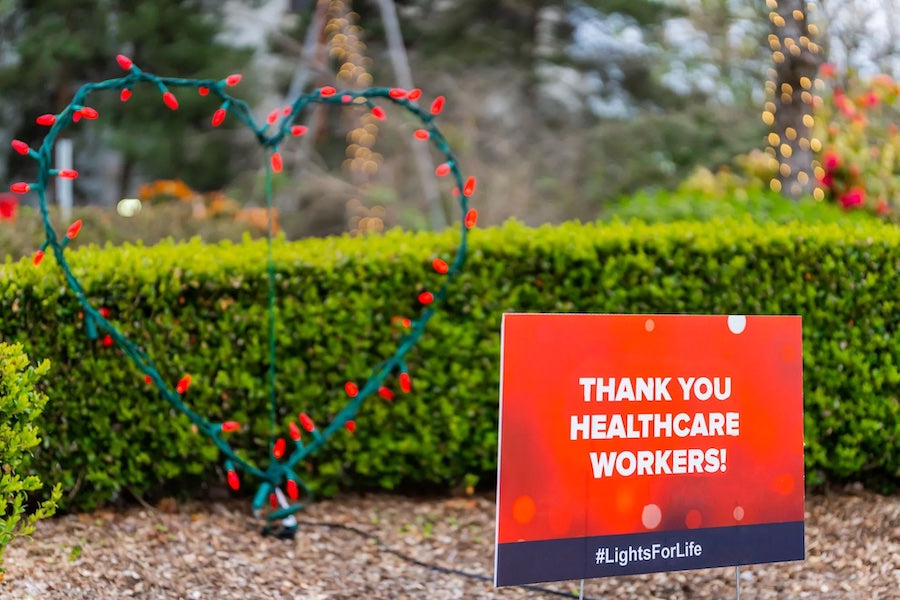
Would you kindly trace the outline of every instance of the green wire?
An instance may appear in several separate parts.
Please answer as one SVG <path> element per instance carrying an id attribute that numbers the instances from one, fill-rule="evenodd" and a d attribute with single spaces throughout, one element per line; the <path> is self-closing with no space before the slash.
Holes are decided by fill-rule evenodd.
<path id="1" fill-rule="evenodd" d="M 404 356 L 418 343 L 437 307 L 445 301 L 448 288 L 460 273 L 466 257 L 468 232 L 473 223 L 469 223 L 468 194 L 456 160 L 445 138 L 433 121 L 434 115 L 390 88 L 370 88 L 360 91 L 333 91 L 327 94 L 323 88 L 299 95 L 272 134 L 268 125 L 256 123 L 246 102 L 229 94 L 226 81 L 158 77 L 131 65 L 126 76 L 81 86 L 67 107 L 57 115 L 38 150 L 28 149 L 27 154 L 38 163 L 37 180 L 29 186 L 38 193 L 41 215 L 46 238 L 40 249 L 51 248 L 68 286 L 73 292 L 84 313 L 86 335 L 94 340 L 100 332 L 106 333 L 157 389 L 164 400 L 183 414 L 212 441 L 224 456 L 226 466 L 261 479 L 253 503 L 254 513 L 258 514 L 268 495 L 291 479 L 305 495 L 303 500 L 266 514 L 268 520 L 282 519 L 300 509 L 313 498 L 310 489 L 293 470 L 294 466 L 318 450 L 356 415 L 364 399 L 377 392 L 389 376 L 407 372 Z M 57 173 L 51 168 L 53 147 L 59 134 L 67 128 L 81 112 L 91 94 L 98 91 L 132 89 L 138 84 L 149 84 L 165 94 L 171 86 L 207 90 L 207 94 L 221 101 L 220 106 L 251 129 L 262 146 L 275 152 L 309 104 L 321 104 L 348 107 L 358 104 L 374 109 L 374 98 L 394 103 L 420 121 L 431 143 L 444 157 L 457 188 L 457 197 L 461 213 L 459 245 L 441 286 L 433 295 L 433 303 L 423 309 L 390 357 L 375 367 L 354 398 L 347 403 L 324 429 L 313 429 L 310 443 L 297 440 L 294 450 L 279 460 L 271 456 L 277 434 L 276 345 L 276 283 L 273 244 L 274 233 L 273 174 L 271 159 L 266 163 L 265 190 L 268 219 L 267 241 L 268 253 L 269 414 L 270 420 L 269 450 L 270 462 L 264 469 L 238 455 L 223 434 L 220 423 L 214 423 L 188 407 L 183 400 L 183 394 L 169 386 L 160 373 L 151 357 L 125 336 L 90 303 L 79 280 L 72 271 L 64 252 L 71 238 L 59 239 L 50 221 L 46 192 L 50 178 Z"/>
<path id="2" fill-rule="evenodd" d="M 265 173 L 265 190 L 267 213 L 267 241 L 268 263 L 268 304 L 269 338 L 269 367 L 268 371 L 269 387 L 270 434 L 269 447 L 270 454 L 274 447 L 277 426 L 276 417 L 276 311 L 275 303 L 276 299 L 275 272 L 273 252 L 273 230 L 274 226 L 273 211 L 272 168 L 268 161 Z"/>

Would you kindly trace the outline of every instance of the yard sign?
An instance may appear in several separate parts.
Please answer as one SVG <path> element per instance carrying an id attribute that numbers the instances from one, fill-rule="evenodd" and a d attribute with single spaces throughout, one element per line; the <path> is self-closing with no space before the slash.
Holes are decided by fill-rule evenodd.
<path id="1" fill-rule="evenodd" d="M 801 321 L 797 316 L 591 315 L 579 314 L 505 314 L 502 326 L 500 424 L 495 585 L 505 585 L 804 559 L 804 491 Z"/>

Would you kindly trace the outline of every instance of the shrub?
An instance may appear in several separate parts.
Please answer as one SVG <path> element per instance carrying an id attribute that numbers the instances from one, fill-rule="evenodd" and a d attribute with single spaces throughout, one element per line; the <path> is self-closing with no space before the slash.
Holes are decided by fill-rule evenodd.
<path id="1" fill-rule="evenodd" d="M 857 477 L 872 482 L 894 479 L 900 467 L 898 389 L 900 385 L 897 282 L 900 275 L 900 230 L 877 222 L 837 225 L 791 223 L 776 227 L 745 222 L 715 221 L 709 223 L 564 225 L 531 229 L 516 223 L 473 233 L 468 264 L 419 345 L 408 356 L 414 391 L 393 401 L 367 400 L 358 417 L 356 434 L 335 436 L 303 473 L 316 491 L 333 494 L 339 487 L 456 486 L 479 478 L 491 482 L 496 465 L 499 326 L 504 311 L 745 314 L 802 314 L 808 482 Z M 86 339 L 78 308 L 51 259 L 34 268 L 29 261 L 6 264 L 0 286 L 0 336 L 22 340 L 32 353 L 48 356 L 59 366 L 47 380 L 49 395 L 66 399 L 49 406 L 43 420 L 47 435 L 36 468 L 69 488 L 73 506 L 88 507 L 109 499 L 125 487 L 141 495 L 174 483 L 186 489 L 223 479 L 212 444 L 191 433 L 190 424 L 144 386 L 141 375 L 117 350 Z M 210 418 L 233 418 L 247 424 L 234 443 L 263 463 L 269 434 L 267 401 L 266 246 L 260 242 L 208 244 L 192 243 L 82 250 L 72 254 L 72 264 L 94 305 L 108 308 L 127 335 L 141 344 L 171 383 L 190 372 L 194 378 L 186 402 Z M 437 255 L 448 256 L 459 238 L 456 232 L 408 234 L 394 231 L 364 239 L 332 238 L 276 243 L 279 425 L 283 427 L 302 410 L 322 424 L 345 403 L 344 381 L 363 379 L 398 343 L 395 315 L 412 315 L 418 293 L 437 284 L 429 263 Z"/>
<path id="2" fill-rule="evenodd" d="M 0 481 L 0 573 L 2 573 L 2 561 L 4 550 L 14 538 L 33 533 L 35 521 L 53 515 L 62 491 L 58 485 L 53 489 L 48 499 L 38 505 L 30 512 L 28 507 L 29 495 L 42 488 L 41 478 L 35 475 L 22 476 L 30 461 L 30 450 L 39 444 L 38 428 L 34 423 L 39 420 L 48 398 L 37 388 L 38 379 L 47 372 L 50 364 L 46 361 L 36 367 L 32 367 L 20 344 L 10 345 L 0 342 L 0 461 L 3 471 Z"/>
<path id="3" fill-rule="evenodd" d="M 900 180 L 896 175 L 900 165 L 900 132 L 896 125 L 900 110 L 900 87 L 889 75 L 880 75 L 865 82 L 850 74 L 844 82 L 837 81 L 833 65 L 822 64 L 820 72 L 825 88 L 821 96 L 815 98 L 816 143 L 820 143 L 816 173 L 826 198 L 846 209 L 862 209 L 893 220 L 900 219 Z"/>

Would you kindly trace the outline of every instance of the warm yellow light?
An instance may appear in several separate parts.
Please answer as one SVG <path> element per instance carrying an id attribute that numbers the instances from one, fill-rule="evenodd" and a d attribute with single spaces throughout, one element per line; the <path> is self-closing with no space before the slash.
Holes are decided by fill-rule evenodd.
<path id="1" fill-rule="evenodd" d="M 785 58 L 783 53 L 779 51 L 776 51 L 772 53 L 773 61 L 777 64 L 783 63 Z"/>
<path id="2" fill-rule="evenodd" d="M 797 134 L 796 130 L 792 127 L 787 127 L 785 130 L 785 135 L 789 140 L 793 140 L 797 138 Z"/>
<path id="3" fill-rule="evenodd" d="M 791 167 L 786 163 L 782 163 L 779 167 L 779 173 L 780 173 L 782 177 L 786 177 L 790 176 L 791 172 Z"/>
<path id="4" fill-rule="evenodd" d="M 774 103 L 770 101 L 767 101 L 764 105 L 764 109 L 767 111 L 775 113 L 776 107 Z"/>
<path id="5" fill-rule="evenodd" d="M 119 201 L 116 208 L 119 215 L 126 217 L 132 217 L 141 211 L 142 205 L 141 200 L 136 198 L 126 198 Z"/>
<path id="6" fill-rule="evenodd" d="M 801 91 L 801 101 L 807 104 L 811 104 L 813 99 L 812 95 L 807 91 L 803 91 L 802 93 Z"/>
<path id="7" fill-rule="evenodd" d="M 811 88 L 812 83 L 810 79 L 811 78 L 805 77 L 807 76 L 802 76 L 800 79 L 800 85 L 802 88 L 807 90 Z"/>
<path id="8" fill-rule="evenodd" d="M 797 180 L 800 184 L 805 185 L 809 182 L 809 175 L 805 171 L 801 171 L 797 173 Z"/>
<path id="9" fill-rule="evenodd" d="M 816 201 L 820 201 L 824 200 L 825 195 L 823 189 L 818 187 L 817 188 L 813 190 L 813 196 Z"/>
<path id="10" fill-rule="evenodd" d="M 781 155 L 788 158 L 792 156 L 792 150 L 791 146 L 786 143 L 784 143 L 779 147 L 779 151 Z"/>
<path id="11" fill-rule="evenodd" d="M 780 138 L 778 134 L 774 132 L 772 132 L 768 134 L 767 139 L 768 143 L 772 146 L 777 146 L 780 142 Z"/>
<path id="12" fill-rule="evenodd" d="M 797 21 L 800 21 L 804 19 L 804 15 L 802 11 L 795 9 L 792 13 L 793 18 Z"/>
<path id="13" fill-rule="evenodd" d="M 762 114 L 762 119 L 764 123 L 768 125 L 772 125 L 774 122 L 774 115 L 772 112 L 768 111 L 764 111 Z"/>
<path id="14" fill-rule="evenodd" d="M 793 87 L 788 83 L 782 83 L 781 88 L 782 93 L 787 93 L 789 94 L 793 92 Z"/>
<path id="15" fill-rule="evenodd" d="M 802 121 L 804 125 L 808 128 L 812 128 L 814 125 L 814 119 L 812 115 L 810 114 L 804 114 L 802 118 Z"/>
<path id="16" fill-rule="evenodd" d="M 820 152 L 822 149 L 822 144 L 820 140 L 816 138 L 814 138 L 810 140 L 810 148 L 815 152 Z"/>
<path id="17" fill-rule="evenodd" d="M 776 178 L 772 178 L 774 179 L 771 179 L 769 185 L 770 185 L 770 189 L 775 192 L 780 192 L 782 188 L 781 182 Z"/>

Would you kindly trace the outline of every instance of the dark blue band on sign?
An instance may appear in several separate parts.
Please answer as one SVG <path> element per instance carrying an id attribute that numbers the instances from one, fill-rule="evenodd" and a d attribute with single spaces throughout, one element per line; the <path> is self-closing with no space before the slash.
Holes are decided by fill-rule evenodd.
<path id="1" fill-rule="evenodd" d="M 604 536 L 559 539 L 498 544 L 494 585 L 504 586 L 563 580 L 585 579 L 612 576 L 797 560 L 805 559 L 804 521 Z"/>

